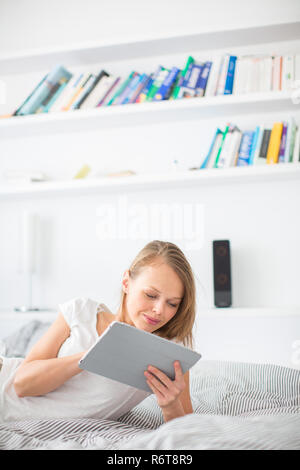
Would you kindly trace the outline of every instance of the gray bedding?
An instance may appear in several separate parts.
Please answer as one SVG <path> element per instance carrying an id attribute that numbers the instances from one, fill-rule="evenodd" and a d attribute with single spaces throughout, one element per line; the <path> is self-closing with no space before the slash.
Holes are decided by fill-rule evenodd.
<path id="1" fill-rule="evenodd" d="M 89 419 L 66 419 L 26 420 L 10 423 L 0 424 L 0 449 L 130 449 L 268 449 L 300 449 L 300 371 L 269 364 L 253 364 L 234 362 L 200 360 L 196 367 L 191 370 L 191 391 L 194 413 L 163 424 L 162 415 L 153 395 L 148 398 L 117 421 Z M 17 352 L 22 357 L 31 345 L 33 336 L 35 342 L 45 326 L 31 323 L 5 341 L 1 348 L 6 348 L 6 356 Z"/>

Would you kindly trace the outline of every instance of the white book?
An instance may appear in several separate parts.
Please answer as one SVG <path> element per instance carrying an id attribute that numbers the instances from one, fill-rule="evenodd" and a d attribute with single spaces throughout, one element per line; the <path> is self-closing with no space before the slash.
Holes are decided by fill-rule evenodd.
<path id="1" fill-rule="evenodd" d="M 219 76 L 216 93 L 216 95 L 223 95 L 224 93 L 226 81 L 227 74 L 230 56 L 228 53 L 224 58 Z"/>
<path id="2" fill-rule="evenodd" d="M 273 65 L 273 59 L 271 56 L 269 57 L 264 58 L 264 72 L 263 87 L 263 91 L 267 92 L 272 90 L 272 85 Z"/>
<path id="3" fill-rule="evenodd" d="M 218 168 L 223 168 L 225 165 L 226 167 L 226 161 L 230 158 L 229 153 L 230 145 L 233 133 L 232 131 L 228 131 L 225 137 L 225 139 L 223 143 L 221 152 L 217 165 Z"/>
<path id="4" fill-rule="evenodd" d="M 237 130 L 234 130 L 230 144 L 229 154 L 231 158 L 227 160 L 225 166 L 226 167 L 236 166 L 236 164 L 238 156 L 238 152 L 240 145 L 242 136 L 242 132 L 240 130 L 236 129 Z"/>
<path id="5" fill-rule="evenodd" d="M 292 85 L 294 81 L 294 56 L 292 55 L 285 55 L 284 57 L 283 55 L 282 66 L 282 90 L 285 91 L 289 91 L 292 89 Z"/>
<path id="6" fill-rule="evenodd" d="M 295 138 L 293 153 L 293 160 L 292 158 L 293 163 L 299 163 L 300 149 L 300 131 L 299 126 L 296 131 Z"/>
<path id="7" fill-rule="evenodd" d="M 233 87 L 232 94 L 234 95 L 238 95 L 239 93 L 240 74 L 241 62 L 242 62 L 240 57 L 237 57 L 235 68 L 234 78 L 233 83 Z"/>
<path id="8" fill-rule="evenodd" d="M 272 84 L 272 90 L 275 91 L 280 91 L 281 89 L 281 78 L 282 60 L 282 56 L 275 56 L 273 60 L 273 65 Z"/>
<path id="9" fill-rule="evenodd" d="M 109 75 L 111 76 L 104 76 L 90 94 L 87 98 L 82 105 L 80 109 L 85 109 L 92 108 L 96 107 L 101 100 L 105 95 L 116 79 L 116 78 L 117 77 Z"/>
<path id="10" fill-rule="evenodd" d="M 211 68 L 208 79 L 207 84 L 205 91 L 205 96 L 215 96 L 216 93 L 218 80 L 222 65 L 222 63 L 224 58 L 223 56 L 219 56 L 213 59 Z"/>
<path id="11" fill-rule="evenodd" d="M 73 102 L 77 99 L 78 93 L 79 92 L 80 93 L 82 88 L 90 75 L 90 72 L 83 72 L 78 82 L 79 83 L 76 83 L 71 92 L 69 98 L 63 105 L 62 110 L 67 110 L 71 109 Z"/>
<path id="12" fill-rule="evenodd" d="M 49 110 L 49 112 L 54 112 L 61 111 L 63 106 L 70 98 L 72 93 L 74 93 L 76 83 L 79 81 L 81 74 L 74 74 L 69 81 L 65 88 Z"/>
<path id="13" fill-rule="evenodd" d="M 89 76 L 86 81 L 84 85 L 81 89 L 75 100 L 71 106 L 71 109 L 76 109 L 77 104 L 79 103 L 87 89 L 93 82 L 95 79 L 95 75 L 93 74 L 89 74 Z"/>

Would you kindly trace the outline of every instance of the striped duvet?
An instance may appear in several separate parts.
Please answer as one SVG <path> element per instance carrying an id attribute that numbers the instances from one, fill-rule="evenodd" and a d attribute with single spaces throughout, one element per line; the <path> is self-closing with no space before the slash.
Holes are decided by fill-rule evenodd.
<path id="1" fill-rule="evenodd" d="M 106 449 L 110 450 L 125 449 L 257 449 L 300 449 L 300 371 L 270 364 L 254 364 L 201 360 L 191 372 L 191 391 L 194 413 L 171 421 L 164 424 L 160 410 L 153 395 L 148 398 L 117 421 L 93 419 L 63 419 L 29 420 L 0 424 L 0 449 Z"/>

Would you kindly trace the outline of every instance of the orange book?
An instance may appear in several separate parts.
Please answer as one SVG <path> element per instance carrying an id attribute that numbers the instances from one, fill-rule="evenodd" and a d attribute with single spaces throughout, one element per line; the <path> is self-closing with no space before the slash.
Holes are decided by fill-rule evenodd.
<path id="1" fill-rule="evenodd" d="M 273 164 L 278 162 L 279 151 L 280 147 L 282 132 L 283 127 L 283 123 L 282 122 L 278 122 L 274 124 L 271 132 L 270 139 L 267 152 L 267 164 Z"/>

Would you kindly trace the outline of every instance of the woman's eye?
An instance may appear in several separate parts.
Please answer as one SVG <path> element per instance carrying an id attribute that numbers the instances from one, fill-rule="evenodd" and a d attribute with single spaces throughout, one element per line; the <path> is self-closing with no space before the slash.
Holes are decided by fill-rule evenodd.
<path id="1" fill-rule="evenodd" d="M 151 295 L 146 293 L 147 297 L 151 298 L 155 298 L 157 296 L 153 296 Z"/>
<path id="2" fill-rule="evenodd" d="M 171 307 L 176 308 L 178 306 L 170 303 L 169 304 Z"/>

